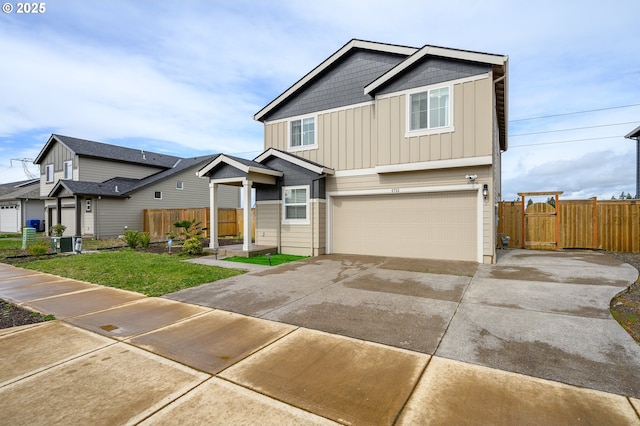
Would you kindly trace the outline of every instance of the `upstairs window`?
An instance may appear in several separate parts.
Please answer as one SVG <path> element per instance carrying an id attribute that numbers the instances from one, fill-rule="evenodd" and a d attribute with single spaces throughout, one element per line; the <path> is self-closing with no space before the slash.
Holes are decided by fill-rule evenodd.
<path id="1" fill-rule="evenodd" d="M 306 118 L 300 119 L 290 121 L 290 148 L 294 150 L 297 149 L 303 149 L 317 146 L 316 145 L 315 128 L 315 117 L 310 117 Z"/>
<path id="2" fill-rule="evenodd" d="M 416 132 L 435 129 L 443 129 L 451 126 L 450 121 L 451 108 L 450 93 L 450 87 L 446 86 L 410 94 L 408 98 L 408 112 L 408 124 L 409 132 Z"/>
<path id="3" fill-rule="evenodd" d="M 163 199 L 162 198 L 162 192 L 160 191 L 155 191 L 154 194 L 154 199 L 159 200 Z"/>
<path id="4" fill-rule="evenodd" d="M 72 161 L 70 160 L 64 162 L 64 179 L 72 179 L 73 177 L 72 165 Z"/>
<path id="5" fill-rule="evenodd" d="M 300 186 L 298 187 L 286 187 L 283 189 L 284 195 L 284 201 L 283 206 L 284 210 L 283 221 L 285 223 L 308 223 L 308 203 L 309 199 L 308 194 L 309 186 Z"/>
<path id="6" fill-rule="evenodd" d="M 54 180 L 54 168 L 53 164 L 49 164 L 45 166 L 45 175 L 46 183 L 52 183 Z"/>
<path id="7" fill-rule="evenodd" d="M 183 190 L 184 186 L 183 181 L 176 181 L 176 189 L 179 190 Z"/>

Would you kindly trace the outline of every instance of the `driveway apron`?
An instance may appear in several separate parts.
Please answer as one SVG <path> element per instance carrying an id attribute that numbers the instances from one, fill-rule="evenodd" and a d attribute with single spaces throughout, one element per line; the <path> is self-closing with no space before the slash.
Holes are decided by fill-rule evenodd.
<path id="1" fill-rule="evenodd" d="M 628 396 L 640 397 L 640 348 L 609 313 L 609 300 L 637 279 L 637 270 L 602 253 L 592 252 L 545 252 L 518 250 L 501 251 L 497 265 L 481 265 L 459 262 L 338 255 L 322 256 L 246 274 L 165 296 L 172 299 L 402 348 L 450 359 Z"/>
<path id="2" fill-rule="evenodd" d="M 497 265 L 480 265 L 436 353 L 438 356 L 589 388 L 636 397 L 640 396 L 640 347 L 612 317 L 609 311 L 610 300 L 638 278 L 637 270 L 602 253 L 590 252 L 544 252 L 513 250 L 503 253 Z"/>

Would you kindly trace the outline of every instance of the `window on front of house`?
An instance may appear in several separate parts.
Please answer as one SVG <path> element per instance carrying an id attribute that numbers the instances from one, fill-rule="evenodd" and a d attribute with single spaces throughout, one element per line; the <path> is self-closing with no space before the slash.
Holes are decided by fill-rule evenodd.
<path id="1" fill-rule="evenodd" d="M 287 187 L 283 188 L 284 196 L 283 194 L 284 202 L 284 223 L 308 223 L 309 186 L 299 186 L 297 187 Z"/>
<path id="2" fill-rule="evenodd" d="M 409 132 L 437 129 L 450 127 L 450 111 L 451 107 L 450 96 L 450 87 L 446 86 L 410 94 L 409 97 Z"/>
<path id="3" fill-rule="evenodd" d="M 72 179 L 73 175 L 72 174 L 72 161 L 65 161 L 64 164 L 64 179 Z"/>
<path id="4" fill-rule="evenodd" d="M 45 166 L 45 172 L 46 182 L 48 183 L 52 183 L 54 180 L 54 168 L 53 164 L 50 164 Z"/>
<path id="5" fill-rule="evenodd" d="M 183 181 L 176 181 L 176 189 L 181 190 L 183 190 L 184 186 Z"/>
<path id="6" fill-rule="evenodd" d="M 160 191 L 155 191 L 154 194 L 154 199 L 161 200 L 162 198 L 162 192 Z"/>
<path id="7" fill-rule="evenodd" d="M 295 149 L 302 149 L 316 146 L 315 127 L 315 117 L 309 117 L 307 118 L 299 119 L 290 121 L 290 148 Z"/>

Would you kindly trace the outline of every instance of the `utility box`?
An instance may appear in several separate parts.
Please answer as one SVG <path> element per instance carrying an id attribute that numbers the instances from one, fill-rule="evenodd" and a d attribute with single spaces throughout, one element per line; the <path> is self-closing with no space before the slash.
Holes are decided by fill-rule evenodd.
<path id="1" fill-rule="evenodd" d="M 22 250 L 26 250 L 28 244 L 36 242 L 35 241 L 35 239 L 36 229 L 28 227 L 23 228 Z"/>
<path id="2" fill-rule="evenodd" d="M 73 237 L 60 237 L 60 252 L 65 253 L 72 252 L 73 250 Z"/>

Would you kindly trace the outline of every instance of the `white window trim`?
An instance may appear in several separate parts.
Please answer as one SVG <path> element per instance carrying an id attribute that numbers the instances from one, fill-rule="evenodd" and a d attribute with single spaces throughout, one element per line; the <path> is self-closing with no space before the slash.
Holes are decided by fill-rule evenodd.
<path id="1" fill-rule="evenodd" d="M 184 188 L 184 182 L 182 181 L 176 181 L 176 189 L 179 190 L 183 190 Z"/>
<path id="2" fill-rule="evenodd" d="M 282 224 L 297 225 L 306 225 L 310 224 L 309 212 L 310 200 L 310 185 L 300 185 L 298 186 L 286 186 L 282 188 Z M 305 219 L 286 219 L 286 209 L 287 205 L 285 201 L 285 190 L 291 190 L 294 189 L 306 189 L 306 199 L 305 203 L 306 207 L 306 215 Z"/>
<path id="3" fill-rule="evenodd" d="M 54 165 L 52 164 L 49 164 L 45 165 L 45 182 L 48 183 L 53 183 L 55 179 Z M 49 174 L 51 177 L 51 179 L 49 179 Z M 49 172 L 50 169 L 50 174 Z"/>
<path id="4" fill-rule="evenodd" d="M 453 132 L 455 130 L 453 121 L 454 121 L 453 113 L 454 95 L 454 89 L 453 84 L 447 83 L 421 87 L 406 92 L 405 99 L 406 108 L 405 119 L 405 138 L 434 134 L 449 133 Z M 448 113 L 449 121 L 448 126 L 433 128 L 410 130 L 411 120 L 411 95 L 418 93 L 429 92 L 433 90 L 441 89 L 446 87 L 449 88 L 449 104 Z"/>
<path id="5" fill-rule="evenodd" d="M 63 173 L 64 179 L 73 179 L 73 164 L 72 160 L 68 160 L 63 162 Z M 67 170 L 69 170 L 69 176 L 67 176 Z"/>
<path id="6" fill-rule="evenodd" d="M 154 199 L 157 200 L 162 200 L 163 198 L 163 196 L 162 191 L 154 191 Z M 160 194 L 160 198 L 156 197 L 156 193 L 159 193 Z"/>
<path id="7" fill-rule="evenodd" d="M 287 140 L 288 152 L 296 152 L 309 150 L 318 149 L 318 118 L 317 113 L 313 115 L 308 115 L 302 116 L 292 117 L 287 120 Z M 314 118 L 314 140 L 312 145 L 303 145 L 295 147 L 291 146 L 291 123 L 294 121 L 302 121 L 309 118 Z"/>

